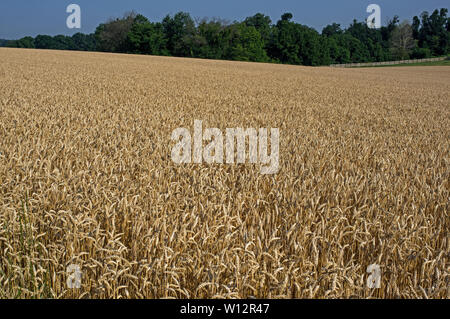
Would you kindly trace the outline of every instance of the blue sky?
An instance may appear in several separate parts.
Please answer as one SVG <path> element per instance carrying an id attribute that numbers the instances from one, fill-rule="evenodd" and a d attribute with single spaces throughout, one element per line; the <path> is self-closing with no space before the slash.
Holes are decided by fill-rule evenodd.
<path id="1" fill-rule="evenodd" d="M 311 1 L 293 0 L 227 0 L 223 1 L 205 0 L 167 0 L 163 1 L 141 0 L 40 0 L 0 0 L 0 38 L 9 39 L 16 39 L 28 35 L 47 34 L 52 35 L 61 34 L 70 35 L 76 32 L 92 33 L 98 24 L 112 17 L 122 16 L 124 12 L 133 10 L 146 16 L 152 21 L 161 21 L 166 14 L 173 14 L 179 11 L 189 12 L 194 17 L 220 17 L 231 21 L 240 20 L 259 12 L 269 15 L 275 23 L 284 12 L 292 12 L 295 21 L 313 27 L 320 32 L 324 26 L 334 21 L 345 27 L 355 18 L 362 22 L 369 15 L 366 11 L 367 6 L 372 3 L 380 5 L 382 25 L 396 14 L 402 19 L 409 19 L 425 10 L 430 11 L 441 7 L 449 8 L 449 0 L 315 0 Z M 82 29 L 67 29 L 66 24 L 66 7 L 73 2 L 81 6 Z"/>

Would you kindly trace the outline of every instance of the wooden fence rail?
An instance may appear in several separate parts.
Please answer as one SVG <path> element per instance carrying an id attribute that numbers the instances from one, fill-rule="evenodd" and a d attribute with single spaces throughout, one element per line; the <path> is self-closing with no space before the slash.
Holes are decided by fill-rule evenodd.
<path id="1" fill-rule="evenodd" d="M 345 67 L 343 68 L 352 67 L 359 67 L 372 66 L 385 65 L 404 64 L 417 63 L 426 62 L 441 61 L 446 59 L 449 57 L 438 57 L 436 58 L 430 58 L 420 59 L 406 60 L 394 61 L 378 62 L 360 63 L 338 64 L 333 64 L 329 66 L 332 67 Z"/>

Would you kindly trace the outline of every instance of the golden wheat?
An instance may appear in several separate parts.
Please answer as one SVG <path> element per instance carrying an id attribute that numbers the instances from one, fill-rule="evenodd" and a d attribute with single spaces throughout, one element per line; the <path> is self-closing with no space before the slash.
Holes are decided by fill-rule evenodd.
<path id="1" fill-rule="evenodd" d="M 76 52 L 26 50 L 0 48 L 0 298 L 108 298 L 449 298 L 448 204 L 449 200 L 450 67 L 420 67 L 349 69 L 313 68 L 251 63 Z M 261 175 L 256 164 L 197 164 L 175 165 L 171 159 L 171 131 L 178 127 L 192 128 L 193 119 L 203 120 L 208 127 L 276 127 L 280 129 L 280 171 L 274 175 Z M 366 288 L 367 268 L 373 262 L 381 266 L 381 289 Z M 81 265 L 81 289 L 69 288 L 66 283 L 69 264 Z"/>

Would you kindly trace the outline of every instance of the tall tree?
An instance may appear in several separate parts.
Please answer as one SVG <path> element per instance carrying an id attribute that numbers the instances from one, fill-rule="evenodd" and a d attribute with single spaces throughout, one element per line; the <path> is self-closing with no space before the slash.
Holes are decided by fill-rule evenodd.
<path id="1" fill-rule="evenodd" d="M 322 33 L 324 36 L 328 37 L 332 36 L 336 34 L 340 34 L 344 31 L 341 28 L 340 24 L 334 23 L 333 23 L 323 28 Z"/>
<path id="2" fill-rule="evenodd" d="M 231 46 L 231 30 L 228 30 L 226 21 L 216 19 L 210 20 L 204 19 L 199 22 L 198 29 L 198 35 L 206 41 L 198 48 L 197 52 L 197 56 L 202 58 L 219 59 L 223 59 Z"/>
<path id="3" fill-rule="evenodd" d="M 283 63 L 293 64 L 314 65 L 319 65 L 323 63 L 327 63 L 330 59 L 328 46 L 328 42 L 321 40 L 319 33 L 315 30 L 309 27 L 291 21 L 292 17 L 293 17 L 291 13 L 285 13 L 277 23 L 273 31 L 273 37 L 268 49 L 269 55 L 273 60 Z"/>
<path id="4" fill-rule="evenodd" d="M 450 52 L 450 45 L 449 18 L 447 17 L 448 9 L 442 8 L 443 9 L 433 11 L 431 15 L 425 11 L 420 15 L 420 22 L 417 16 L 413 18 L 413 37 L 418 40 L 418 47 L 421 48 L 429 49 L 432 55 L 438 56 L 446 54 Z"/>
<path id="5" fill-rule="evenodd" d="M 193 39 L 196 33 L 195 22 L 188 13 L 183 12 L 179 12 L 172 17 L 168 15 L 163 19 L 162 24 L 165 35 L 167 39 L 167 48 L 172 55 L 178 56 L 182 56 L 186 57 L 193 56 L 193 46 L 194 42 Z"/>
<path id="6" fill-rule="evenodd" d="M 393 32 L 391 41 L 393 53 L 393 56 L 399 59 L 407 59 L 409 56 L 410 50 L 414 48 L 415 44 L 413 36 L 413 30 L 411 26 L 407 21 L 403 21 Z"/>
<path id="7" fill-rule="evenodd" d="M 264 62 L 268 61 L 268 57 L 264 48 L 264 41 L 261 36 L 261 35 L 254 26 L 248 26 L 244 23 L 233 26 L 233 32 L 231 49 L 229 58 L 233 60 L 247 61 L 260 62 Z"/>
<path id="8" fill-rule="evenodd" d="M 123 18 L 112 19 L 103 24 L 100 24 L 95 31 L 95 35 L 97 44 L 97 48 L 99 51 L 114 52 L 126 52 L 130 49 L 127 46 L 128 43 L 127 38 L 136 17 L 136 13 L 131 12 L 126 14 L 125 14 Z"/>
<path id="9" fill-rule="evenodd" d="M 137 15 L 135 18 L 129 33 L 128 32 L 127 39 L 128 42 L 127 47 L 131 53 L 136 53 L 158 55 L 169 55 L 169 52 L 166 47 L 167 45 L 167 40 L 165 36 L 163 31 L 163 27 L 161 23 L 151 23 L 147 18 L 142 15 Z"/>
<path id="10" fill-rule="evenodd" d="M 269 16 L 267 16 L 261 13 L 258 13 L 250 17 L 247 17 L 244 21 L 245 25 L 249 27 L 255 27 L 256 30 L 260 33 L 261 37 L 264 42 L 264 44 L 265 48 L 268 44 L 271 38 L 272 28 L 272 22 Z"/>

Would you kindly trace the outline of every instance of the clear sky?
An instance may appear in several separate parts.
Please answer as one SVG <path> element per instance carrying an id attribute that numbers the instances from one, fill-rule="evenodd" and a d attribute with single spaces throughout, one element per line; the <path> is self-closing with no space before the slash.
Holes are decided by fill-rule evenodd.
<path id="1" fill-rule="evenodd" d="M 41 34 L 55 35 L 60 34 L 71 35 L 77 32 L 89 33 L 93 32 L 98 24 L 105 21 L 109 18 L 122 16 L 125 12 L 133 10 L 144 15 L 152 21 L 161 21 L 166 14 L 173 14 L 179 11 L 189 12 L 193 18 L 218 17 L 231 21 L 240 20 L 259 12 L 269 15 L 275 23 L 284 12 L 292 12 L 294 21 L 313 27 L 320 32 L 324 26 L 333 22 L 339 23 L 346 28 L 355 18 L 362 22 L 369 15 L 366 11 L 367 6 L 372 3 L 380 5 L 382 25 L 396 14 L 399 15 L 401 20 L 406 19 L 410 20 L 414 15 L 418 15 L 425 10 L 430 12 L 437 8 L 449 8 L 450 0 L 313 0 L 309 1 L 299 0 L 224 0 L 220 1 L 212 0 L 71 0 L 0 0 L 0 38 L 7 39 L 16 39 L 27 35 L 34 36 Z M 67 16 L 66 7 L 72 3 L 80 5 L 81 9 L 81 29 L 67 29 L 66 24 Z"/>

